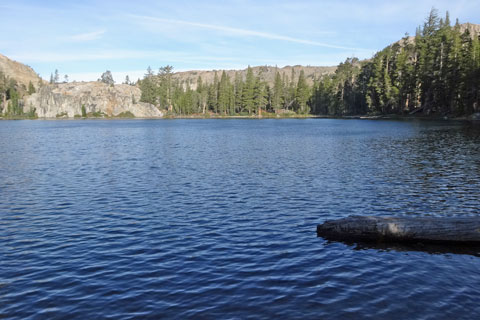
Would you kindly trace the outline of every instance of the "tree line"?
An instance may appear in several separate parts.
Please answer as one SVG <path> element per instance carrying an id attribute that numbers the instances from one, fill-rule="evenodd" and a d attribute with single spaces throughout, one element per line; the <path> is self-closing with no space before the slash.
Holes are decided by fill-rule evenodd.
<path id="1" fill-rule="evenodd" d="M 317 114 L 345 115 L 370 113 L 375 114 L 412 114 L 418 112 L 425 114 L 450 115 L 467 115 L 480 111 L 480 44 L 478 31 L 471 34 L 469 29 L 461 26 L 457 21 L 452 28 L 448 12 L 444 18 L 439 18 L 437 10 L 433 9 L 422 27 L 417 28 L 415 37 L 407 37 L 379 52 L 370 60 L 361 62 L 354 58 L 348 59 L 338 66 L 335 75 L 321 79 L 314 84 L 311 101 L 313 112 Z"/>
<path id="2" fill-rule="evenodd" d="M 277 71 L 273 83 L 268 83 L 262 79 L 261 73 L 255 76 L 252 69 L 248 67 L 245 78 L 238 72 L 231 79 L 224 70 L 221 74 L 215 73 L 213 83 L 204 83 L 202 78 L 198 76 L 196 88 L 192 89 L 188 82 L 183 82 L 173 77 L 173 66 L 161 67 L 156 75 L 150 67 L 142 80 L 137 83 L 142 92 L 141 101 L 150 103 L 176 114 L 198 114 L 212 113 L 224 115 L 258 115 L 264 112 L 327 115 L 336 116 L 370 114 L 410 114 L 418 112 L 425 114 L 448 115 L 467 115 L 480 111 L 480 43 L 478 31 L 472 33 L 457 22 L 452 27 L 448 12 L 444 18 L 440 18 L 436 9 L 432 9 L 424 24 L 417 28 L 415 37 L 406 36 L 401 40 L 375 54 L 373 58 L 363 61 L 356 58 L 349 58 L 344 62 L 339 64 L 334 74 L 322 76 L 313 80 L 313 85 L 308 84 L 302 70 L 297 78 L 294 73 L 290 77 Z"/>
<path id="3" fill-rule="evenodd" d="M 212 113 L 224 115 L 231 115 L 240 114 L 257 115 L 263 112 L 278 112 L 282 110 L 291 111 L 305 114 L 309 112 L 308 101 L 311 89 L 308 85 L 303 70 L 301 70 L 297 81 L 295 75 L 295 69 L 290 77 L 277 71 L 274 84 L 271 88 L 266 81 L 262 79 L 261 73 L 256 76 L 250 66 L 243 78 L 240 72 L 236 72 L 232 80 L 224 70 L 220 75 L 216 71 L 212 84 L 204 83 L 202 77 L 198 77 L 195 90 L 191 88 L 190 83 L 173 78 L 173 67 L 167 65 L 159 69 L 156 75 L 149 66 L 144 78 L 137 83 L 142 92 L 141 101 L 153 104 L 177 114 L 199 114 Z"/>

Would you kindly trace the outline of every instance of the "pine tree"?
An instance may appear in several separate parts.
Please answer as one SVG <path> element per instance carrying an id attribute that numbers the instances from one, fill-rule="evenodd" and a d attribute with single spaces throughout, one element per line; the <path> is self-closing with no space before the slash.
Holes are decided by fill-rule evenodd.
<path id="1" fill-rule="evenodd" d="M 258 75 L 255 79 L 254 87 L 253 92 L 254 92 L 253 101 L 254 111 L 257 115 L 261 115 L 262 111 L 262 110 L 266 109 L 267 102 L 266 91 L 266 85 L 261 79 Z"/>
<path id="2" fill-rule="evenodd" d="M 295 79 L 295 70 L 296 69 L 292 68 L 290 82 L 288 86 L 286 87 L 285 102 L 285 108 L 288 110 L 293 107 L 293 106 L 295 102 L 296 84 Z"/>
<path id="3" fill-rule="evenodd" d="M 310 96 L 310 91 L 307 83 L 305 77 L 304 70 L 301 70 L 298 80 L 296 88 L 295 97 L 295 101 L 296 107 L 298 112 L 304 114 L 309 112 L 307 104 L 307 102 Z"/>
<path id="4" fill-rule="evenodd" d="M 315 81 L 313 90 L 312 103 L 313 109 L 313 113 L 317 114 L 326 115 L 334 115 L 334 107 L 333 103 L 335 94 L 334 83 L 331 76 L 324 76 L 320 79 Z"/>
<path id="5" fill-rule="evenodd" d="M 2 111 L 3 112 L 5 100 L 6 100 L 6 78 L 4 74 L 0 70 L 0 115 Z"/>
<path id="6" fill-rule="evenodd" d="M 227 114 L 227 110 L 228 112 L 230 108 L 230 96 L 229 98 L 230 92 L 229 94 L 230 88 L 230 81 L 225 71 L 223 71 L 221 77 L 218 87 L 218 111 L 223 114 Z"/>
<path id="7" fill-rule="evenodd" d="M 156 80 L 159 82 L 157 87 L 156 94 L 161 107 L 165 108 L 169 110 L 173 108 L 172 101 L 172 79 L 173 67 L 169 65 L 159 68 L 158 75 Z"/>
<path id="8" fill-rule="evenodd" d="M 233 116 L 235 113 L 235 85 L 229 82 L 228 87 L 228 106 L 229 104 L 228 111 L 229 115 Z"/>
<path id="9" fill-rule="evenodd" d="M 147 74 L 146 72 L 145 77 L 150 78 L 154 76 L 154 74 L 152 69 L 149 65 L 147 68 Z"/>
<path id="10" fill-rule="evenodd" d="M 54 74 L 54 78 L 53 79 L 55 84 L 59 82 L 59 73 L 57 69 L 56 69 Z"/>
<path id="11" fill-rule="evenodd" d="M 275 77 L 272 95 L 272 99 L 271 103 L 273 108 L 275 112 L 277 112 L 282 108 L 283 104 L 284 84 L 281 77 L 280 73 L 277 71 L 275 75 Z"/>
<path id="12" fill-rule="evenodd" d="M 107 70 L 101 75 L 101 77 L 97 80 L 100 82 L 104 83 L 108 85 L 113 86 L 115 82 L 112 75 L 111 71 Z"/>
<path id="13" fill-rule="evenodd" d="M 243 83 L 242 78 L 239 72 L 235 72 L 234 89 L 234 113 L 238 113 L 242 112 L 242 107 L 243 99 L 242 101 L 243 87 Z"/>
<path id="14" fill-rule="evenodd" d="M 216 73 L 215 71 L 213 84 L 209 85 L 208 90 L 208 94 L 207 101 L 208 109 L 215 113 L 218 113 L 218 88 L 219 84 L 217 72 Z"/>
<path id="15" fill-rule="evenodd" d="M 29 81 L 28 90 L 28 94 L 30 95 L 36 92 L 35 88 L 31 81 Z"/>
<path id="16" fill-rule="evenodd" d="M 9 88 L 7 91 L 7 97 L 9 100 L 7 107 L 7 114 L 11 116 L 19 116 L 23 114 L 23 111 L 19 103 L 19 94 L 17 90 L 16 90 L 14 86 L 9 86 Z"/>
<path id="17" fill-rule="evenodd" d="M 203 85 L 203 82 L 201 77 L 199 76 L 197 79 L 197 86 L 196 90 L 198 97 L 198 99 L 199 109 L 202 114 L 206 114 L 207 103 L 208 87 Z"/>
<path id="18" fill-rule="evenodd" d="M 255 79 L 254 77 L 252 68 L 248 65 L 247 72 L 245 82 L 244 82 L 242 90 L 242 109 L 246 111 L 251 115 L 253 111 L 255 106 L 254 96 L 255 84 Z"/>
<path id="19" fill-rule="evenodd" d="M 157 89 L 156 85 L 154 81 L 154 75 L 151 68 L 149 67 L 147 68 L 147 72 L 145 75 L 143 80 L 138 80 L 138 85 L 141 90 L 141 96 L 140 101 L 156 105 L 157 103 Z"/>

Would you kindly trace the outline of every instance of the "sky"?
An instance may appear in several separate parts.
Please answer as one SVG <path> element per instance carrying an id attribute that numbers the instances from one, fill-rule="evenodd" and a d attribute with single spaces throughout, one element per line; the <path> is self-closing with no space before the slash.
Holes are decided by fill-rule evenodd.
<path id="1" fill-rule="evenodd" d="M 112 71 L 116 82 L 122 82 L 128 74 L 131 80 L 142 78 L 149 66 L 156 72 L 161 66 L 172 65 L 175 71 L 225 69 L 243 69 L 249 66 L 268 65 L 281 67 L 289 65 L 335 66 L 349 57 L 370 58 L 375 52 L 400 39 L 407 33 L 414 35 L 417 27 L 422 24 L 432 8 L 437 8 L 442 17 L 448 9 L 453 23 L 457 17 L 460 22 L 480 23 L 480 0 L 434 1 L 426 0 L 382 1 L 376 0 L 348 1 L 300 0 L 296 1 L 268 0 L 255 0 L 195 1 L 183 0 L 155 1 L 151 0 L 53 1 L 0 0 L 0 53 L 30 66 L 47 81 L 57 68 L 62 79 L 66 73 L 70 81 L 82 81 L 97 80 L 106 69 Z"/>

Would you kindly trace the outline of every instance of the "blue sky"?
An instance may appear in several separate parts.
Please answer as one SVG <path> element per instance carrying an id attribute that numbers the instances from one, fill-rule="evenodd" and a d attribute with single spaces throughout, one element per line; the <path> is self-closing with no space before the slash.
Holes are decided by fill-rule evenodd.
<path id="1" fill-rule="evenodd" d="M 112 71 L 117 82 L 123 80 L 128 73 L 133 80 L 143 76 L 148 65 L 155 70 L 168 64 L 174 66 L 174 71 L 217 69 L 242 69 L 250 65 L 335 65 L 349 57 L 370 58 L 372 54 L 404 36 L 406 32 L 413 35 L 417 26 L 422 24 L 432 7 L 438 8 L 442 16 L 448 10 L 453 21 L 480 23 L 480 1 L 431 1 L 427 0 L 385 1 L 370 0 L 358 1 L 342 1 L 302 0 L 296 1 L 266 0 L 189 1 L 185 0 L 167 1 L 65 1 L 26 1 L 22 0 L 10 1 L 0 0 L 0 53 L 31 66 L 46 80 L 56 68 L 62 76 L 68 73 L 70 80 L 95 80 L 107 69 Z"/>

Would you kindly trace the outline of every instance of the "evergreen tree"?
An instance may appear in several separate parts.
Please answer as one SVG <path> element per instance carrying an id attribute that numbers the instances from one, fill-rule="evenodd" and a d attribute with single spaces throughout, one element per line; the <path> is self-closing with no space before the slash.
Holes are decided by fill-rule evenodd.
<path id="1" fill-rule="evenodd" d="M 221 77 L 218 87 L 218 111 L 223 114 L 227 114 L 228 111 L 229 113 L 230 107 L 230 81 L 225 71 L 223 71 Z"/>
<path id="2" fill-rule="evenodd" d="M 108 85 L 113 86 L 115 82 L 113 79 L 113 77 L 111 71 L 107 70 L 101 75 L 101 77 L 97 80 L 100 82 L 104 83 Z"/>
<path id="3" fill-rule="evenodd" d="M 229 82 L 228 85 L 228 106 L 229 104 L 228 111 L 229 115 L 234 115 L 235 113 L 235 85 Z"/>
<path id="4" fill-rule="evenodd" d="M 295 98 L 295 102 L 297 111 L 303 114 L 307 113 L 309 112 L 308 108 L 307 103 L 310 97 L 310 90 L 307 84 L 305 77 L 304 70 L 301 70 L 298 80 L 296 88 Z"/>
<path id="5" fill-rule="evenodd" d="M 138 80 L 138 84 L 140 89 L 141 89 L 141 96 L 140 101 L 156 105 L 157 103 L 157 93 L 156 95 L 157 90 L 156 86 L 154 82 L 154 75 L 151 68 L 149 66 L 143 80 Z"/>
<path id="6" fill-rule="evenodd" d="M 211 84 L 208 88 L 207 104 L 209 109 L 210 110 L 215 113 L 218 113 L 218 88 L 219 84 L 217 72 L 215 71 L 213 84 Z"/>
<path id="7" fill-rule="evenodd" d="M 253 92 L 254 92 L 253 101 L 254 112 L 258 115 L 261 115 L 262 111 L 266 109 L 267 101 L 266 89 L 266 85 L 261 79 L 258 75 L 255 79 L 254 87 Z"/>
<path id="8" fill-rule="evenodd" d="M 296 90 L 295 74 L 295 70 L 296 69 L 292 68 L 290 81 L 289 84 L 286 89 L 285 100 L 285 108 L 288 110 L 294 107 Z"/>
<path id="9" fill-rule="evenodd" d="M 17 90 L 13 87 L 10 87 L 7 91 L 7 97 L 9 100 L 7 107 L 7 114 L 10 116 L 21 116 L 23 113 L 23 109 L 20 105 L 19 100 L 19 94 Z"/>
<path id="10" fill-rule="evenodd" d="M 56 68 L 53 79 L 53 83 L 55 83 L 55 84 L 59 82 L 59 73 L 57 69 Z"/>
<path id="11" fill-rule="evenodd" d="M 282 108 L 283 104 L 284 96 L 283 98 L 284 90 L 284 84 L 281 77 L 280 73 L 277 71 L 275 75 L 271 103 L 273 108 L 275 112 L 277 112 Z"/>
<path id="12" fill-rule="evenodd" d="M 198 97 L 198 107 L 199 111 L 203 114 L 205 114 L 207 106 L 208 87 L 204 85 L 203 84 L 202 78 L 199 76 L 197 79 L 197 86 L 196 90 Z"/>
<path id="13" fill-rule="evenodd" d="M 150 78 L 152 78 L 154 75 L 154 73 L 151 67 L 149 65 L 147 68 L 147 74 L 146 72 L 145 77 Z"/>
<path id="14" fill-rule="evenodd" d="M 6 95 L 6 78 L 4 74 L 0 70 L 0 114 L 1 114 L 4 108 L 4 100 L 6 100 L 5 93 Z"/>
<path id="15" fill-rule="evenodd" d="M 242 97 L 243 93 L 243 83 L 242 78 L 239 72 L 235 72 L 234 89 L 234 113 L 238 113 L 242 112 L 242 110 L 243 104 L 242 106 L 243 101 Z"/>
<path id="16" fill-rule="evenodd" d="M 252 68 L 248 65 L 245 83 L 243 84 L 242 93 L 242 110 L 247 111 L 250 115 L 253 112 L 255 105 L 254 97 L 255 93 L 255 77 L 254 77 Z"/>
<path id="17" fill-rule="evenodd" d="M 28 90 L 28 94 L 30 95 L 36 92 L 35 88 L 31 81 L 29 81 Z"/>
<path id="18" fill-rule="evenodd" d="M 173 67 L 169 65 L 159 68 L 159 70 L 157 78 L 158 82 L 157 93 L 158 100 L 161 107 L 166 108 L 170 110 L 172 107 L 172 79 Z M 152 77 L 153 80 L 153 74 Z"/>

